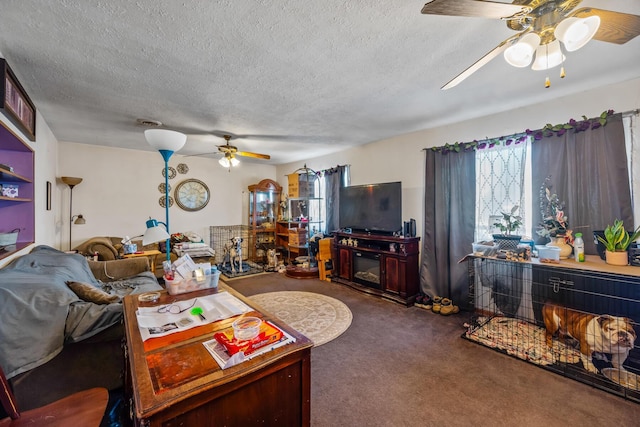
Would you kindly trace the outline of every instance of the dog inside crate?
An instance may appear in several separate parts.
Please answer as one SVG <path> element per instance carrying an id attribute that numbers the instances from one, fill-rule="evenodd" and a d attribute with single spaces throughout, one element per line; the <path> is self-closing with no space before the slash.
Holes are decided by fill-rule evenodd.
<path id="1" fill-rule="evenodd" d="M 235 277 L 252 274 L 264 271 L 263 267 L 247 259 L 248 254 L 249 234 L 248 226 L 244 225 L 233 225 L 231 226 L 210 226 L 210 239 L 211 245 L 216 254 L 216 265 L 223 275 L 230 277 Z"/>
<path id="2" fill-rule="evenodd" d="M 544 366 L 554 366 L 564 369 L 571 367 L 599 377 L 603 376 L 630 390 L 640 390 L 638 379 L 640 372 L 640 350 L 636 345 L 637 332 L 640 328 L 638 324 L 628 317 L 580 310 L 552 301 L 557 290 L 555 285 L 534 282 L 530 264 L 507 262 L 489 262 L 483 259 L 473 259 L 473 284 L 476 313 L 464 337 L 529 362 Z M 635 312 L 637 307 L 633 306 L 631 311 Z M 569 300 L 581 300 L 576 297 Z"/>

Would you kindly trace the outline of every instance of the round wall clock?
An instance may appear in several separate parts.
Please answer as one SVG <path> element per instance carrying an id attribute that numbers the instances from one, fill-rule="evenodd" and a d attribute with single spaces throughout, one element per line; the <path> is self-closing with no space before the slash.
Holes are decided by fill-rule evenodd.
<path id="1" fill-rule="evenodd" d="M 210 193 L 209 189 L 205 183 L 196 179 L 186 179 L 178 184 L 175 189 L 174 194 L 176 202 L 181 209 L 188 211 L 197 211 L 202 209 L 206 206 L 210 199 Z"/>

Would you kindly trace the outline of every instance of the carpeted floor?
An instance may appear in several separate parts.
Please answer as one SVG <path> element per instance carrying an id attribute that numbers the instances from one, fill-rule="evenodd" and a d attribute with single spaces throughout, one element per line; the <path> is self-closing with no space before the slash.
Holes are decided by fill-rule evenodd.
<path id="1" fill-rule="evenodd" d="M 345 286 L 314 279 L 291 279 L 277 272 L 232 281 L 227 284 L 248 296 L 267 292 L 296 291 L 320 293 L 339 300 L 348 306 L 354 318 L 347 330 L 335 339 L 311 350 L 311 423 L 312 427 L 359 426 L 542 426 L 549 427 L 573 425 L 598 426 L 602 425 L 637 426 L 640 405 L 461 338 L 468 315 L 464 313 L 447 316 L 438 315 L 417 307 L 406 307 L 359 292 Z M 60 357 L 51 366 L 52 374 L 39 382 L 32 378 L 30 390 L 23 389 L 19 401 L 24 409 L 32 404 L 34 395 L 59 386 L 68 370 L 75 370 L 95 360 L 75 360 Z M 103 368 L 92 374 L 91 378 L 102 377 L 101 384 L 112 378 L 121 382 L 121 358 L 116 353 L 98 364 Z M 113 368 L 106 368 L 119 360 Z"/>
<path id="2" fill-rule="evenodd" d="M 534 426 L 600 425 L 637 426 L 640 405 L 461 338 L 470 315 L 462 313 L 445 317 L 417 307 L 409 308 L 362 293 L 338 284 L 310 279 L 292 279 L 277 273 L 230 282 L 230 286 L 247 295 L 278 291 L 300 291 L 321 293 L 343 301 L 354 315 L 351 325 L 342 335 L 322 346 L 312 348 L 311 425 L 315 427 L 352 426 Z"/>
<path id="3" fill-rule="evenodd" d="M 314 346 L 322 345 L 338 337 L 348 328 L 352 320 L 352 313 L 346 305 L 337 299 L 318 293 L 294 291 L 280 291 L 254 295 L 249 298 L 263 309 L 269 312 L 313 341 Z"/>

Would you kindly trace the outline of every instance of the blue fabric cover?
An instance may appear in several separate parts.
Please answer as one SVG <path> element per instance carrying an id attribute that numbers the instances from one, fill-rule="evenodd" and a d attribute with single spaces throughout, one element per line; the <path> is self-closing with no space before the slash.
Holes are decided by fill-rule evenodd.
<path id="1" fill-rule="evenodd" d="M 8 378 L 46 363 L 61 351 L 65 342 L 76 342 L 90 337 L 120 321 L 122 314 L 122 307 L 120 303 L 100 305 L 83 301 L 66 285 L 66 281 L 77 281 L 94 284 L 100 288 L 102 284 L 96 280 L 83 255 L 65 253 L 47 246 L 37 246 L 28 254 L 18 258 L 0 270 L 0 364 Z M 124 293 L 121 288 L 117 294 L 136 293 L 162 289 L 153 275 L 148 273 L 136 277 L 133 284 Z"/>

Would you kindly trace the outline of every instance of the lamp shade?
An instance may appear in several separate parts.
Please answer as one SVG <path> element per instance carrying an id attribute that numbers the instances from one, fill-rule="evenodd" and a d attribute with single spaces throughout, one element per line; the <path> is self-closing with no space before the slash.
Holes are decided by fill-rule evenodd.
<path id="1" fill-rule="evenodd" d="M 70 177 L 64 176 L 60 178 L 62 182 L 73 188 L 73 187 L 77 185 L 83 181 L 83 178 L 77 177 Z"/>
<path id="2" fill-rule="evenodd" d="M 227 157 L 223 157 L 219 159 L 219 164 L 224 167 L 226 168 L 230 167 L 231 164 L 228 158 Z"/>
<path id="3" fill-rule="evenodd" d="M 526 67 L 531 63 L 535 52 L 540 43 L 540 36 L 536 33 L 531 32 L 525 35 L 516 43 L 512 45 L 507 49 L 505 50 L 504 55 L 506 62 L 515 67 Z"/>
<path id="4" fill-rule="evenodd" d="M 86 224 L 86 221 L 82 214 L 78 214 L 80 215 L 77 215 L 75 220 L 74 223 L 74 224 L 78 225 L 82 225 Z"/>
<path id="5" fill-rule="evenodd" d="M 149 219 L 146 223 L 147 228 L 143 236 L 143 245 L 146 245 L 170 239 L 170 237 L 166 230 L 160 226 L 158 221 L 154 219 Z"/>
<path id="6" fill-rule="evenodd" d="M 547 44 L 538 46 L 536 50 L 535 60 L 532 66 L 532 70 L 546 70 L 560 65 L 565 59 L 561 49 L 559 40 L 555 40 Z"/>
<path id="7" fill-rule="evenodd" d="M 181 149 L 184 145 L 186 141 L 186 135 L 182 133 L 166 129 L 148 129 L 143 132 L 148 143 L 157 150 L 165 150 L 175 152 Z"/>
<path id="8" fill-rule="evenodd" d="M 582 47 L 592 39 L 600 25 L 600 16 L 595 15 L 585 18 L 570 17 L 565 19 L 557 25 L 554 31 L 555 37 L 563 43 L 566 50 L 570 52 L 580 49 Z"/>
<path id="9" fill-rule="evenodd" d="M 240 161 L 236 158 L 235 157 L 231 157 L 230 162 L 233 167 L 234 167 L 238 165 L 239 165 Z"/>

